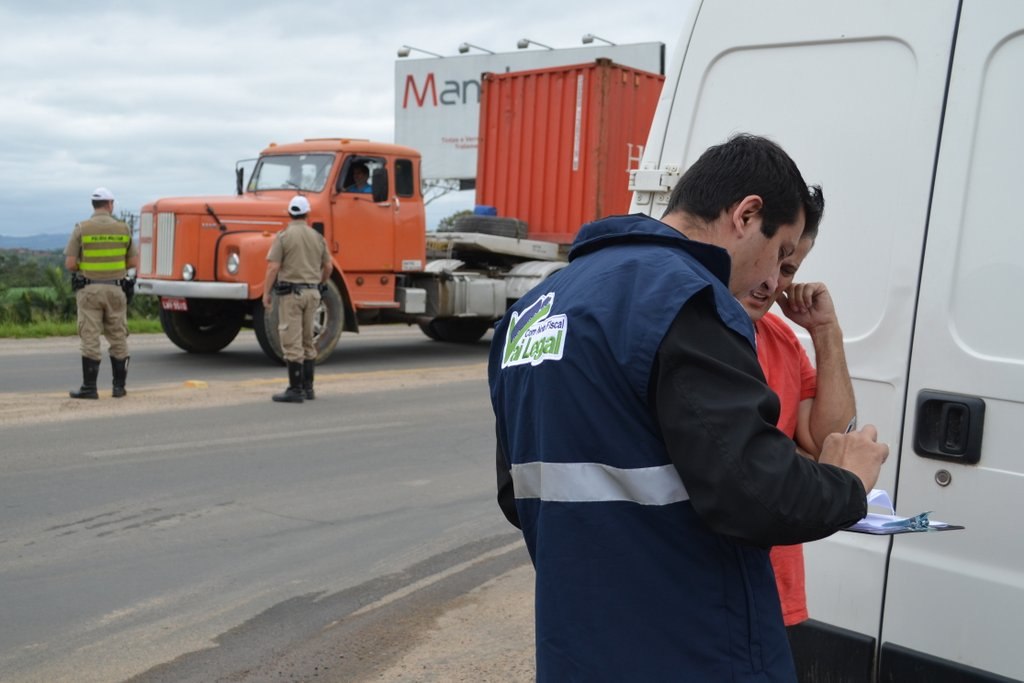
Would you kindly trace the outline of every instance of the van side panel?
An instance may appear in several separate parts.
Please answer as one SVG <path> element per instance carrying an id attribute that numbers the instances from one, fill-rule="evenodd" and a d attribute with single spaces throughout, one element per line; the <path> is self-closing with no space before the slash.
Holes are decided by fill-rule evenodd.
<path id="1" fill-rule="evenodd" d="M 822 280 L 828 283 L 840 316 L 862 424 L 876 424 L 882 440 L 894 445 L 878 486 L 893 491 L 900 457 L 895 447 L 900 440 L 914 308 L 938 137 L 958 5 L 954 0 L 898 2 L 821 0 L 775 3 L 717 0 L 700 5 L 691 37 L 668 72 L 665 89 L 642 166 L 646 169 L 689 166 L 705 148 L 741 131 L 766 135 L 781 144 L 795 158 L 808 182 L 823 185 L 827 208 L 816 247 L 801 269 L 800 280 Z M 842 532 L 829 539 L 805 546 L 810 617 L 842 629 L 878 638 L 889 539 Z M 661 217 L 668 194 L 637 193 L 633 209 Z"/>
<path id="2" fill-rule="evenodd" d="M 889 669 L 908 660 L 937 666 L 934 657 L 1024 680 L 1024 504 L 1024 299 L 1024 221 L 1020 210 L 1024 184 L 1024 4 L 1009 0 L 964 2 L 956 46 L 925 253 L 908 387 L 908 397 L 897 492 L 898 510 L 910 514 L 930 509 L 936 519 L 966 526 L 964 531 L 896 536 L 893 541 L 881 640 L 907 648 L 899 657 L 882 657 L 882 680 L 896 680 Z M 920 420 L 930 431 L 937 428 L 943 453 L 916 453 L 917 397 L 925 389 L 957 395 L 943 420 Z M 980 457 L 975 465 L 960 456 L 962 437 L 977 427 L 981 432 Z M 972 415 L 958 407 L 973 397 L 984 401 L 984 415 Z M 962 677 L 955 680 L 991 680 Z"/>

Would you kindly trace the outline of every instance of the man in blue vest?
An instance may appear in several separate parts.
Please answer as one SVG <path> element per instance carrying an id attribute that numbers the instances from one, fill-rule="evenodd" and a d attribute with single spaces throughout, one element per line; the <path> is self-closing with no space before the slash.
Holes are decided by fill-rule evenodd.
<path id="1" fill-rule="evenodd" d="M 871 425 L 851 434 L 828 436 L 818 463 L 796 454 L 793 441 L 775 428 L 780 404 L 759 369 L 751 320 L 734 295 L 763 286 L 774 292 L 783 260 L 794 252 L 813 204 L 798 167 L 778 145 L 758 136 L 740 135 L 707 150 L 678 182 L 661 221 L 641 215 L 611 217 L 583 226 L 571 248 L 568 265 L 516 302 L 495 330 L 489 365 L 491 397 L 497 421 L 498 502 L 507 519 L 522 529 L 536 572 L 536 652 L 538 681 L 728 681 L 732 683 L 794 681 L 795 675 L 767 548 L 822 538 L 860 519 L 866 512 L 866 491 L 872 488 L 888 452 Z"/>

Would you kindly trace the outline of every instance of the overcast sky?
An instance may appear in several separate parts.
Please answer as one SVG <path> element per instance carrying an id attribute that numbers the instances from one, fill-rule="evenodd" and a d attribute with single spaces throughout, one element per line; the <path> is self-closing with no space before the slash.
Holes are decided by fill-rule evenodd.
<path id="1" fill-rule="evenodd" d="M 358 137 L 390 142 L 394 140 L 394 68 L 397 50 L 403 43 L 453 57 L 463 40 L 499 52 L 513 52 L 524 37 L 558 48 L 581 46 L 581 35 L 590 32 L 617 43 L 663 42 L 670 59 L 690 1 L 636 0 L 470 0 L 370 2 L 235 0 L 40 0 L 0 3 L 0 75 L 0 129 L 5 133 L 0 155 L 0 235 L 69 233 L 74 223 L 90 214 L 88 195 L 97 185 L 111 188 L 118 200 L 115 210 L 137 212 L 144 203 L 161 197 L 233 193 L 234 161 L 255 156 L 271 141 L 283 142 L 312 137 Z M 472 193 L 432 204 L 428 223 L 472 203 Z"/>

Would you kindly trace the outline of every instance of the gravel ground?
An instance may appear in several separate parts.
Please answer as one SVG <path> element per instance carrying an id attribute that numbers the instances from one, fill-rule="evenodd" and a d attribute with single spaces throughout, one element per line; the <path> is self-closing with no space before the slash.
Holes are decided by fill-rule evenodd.
<path id="1" fill-rule="evenodd" d="M 535 680 L 533 610 L 533 567 L 528 565 L 501 575 L 459 599 L 437 621 L 435 627 L 426 633 L 420 643 L 385 670 L 360 682 L 417 683 L 527 683 Z"/>

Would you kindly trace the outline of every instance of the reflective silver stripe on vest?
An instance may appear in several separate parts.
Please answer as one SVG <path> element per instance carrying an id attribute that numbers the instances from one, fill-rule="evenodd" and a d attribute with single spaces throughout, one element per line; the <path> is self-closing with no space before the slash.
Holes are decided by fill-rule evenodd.
<path id="1" fill-rule="evenodd" d="M 688 494 L 674 466 L 670 465 L 644 468 L 622 469 L 598 463 L 561 463 L 534 462 L 511 466 L 511 471 L 516 499 L 536 498 L 550 502 L 598 502 L 629 501 L 644 505 L 666 505 L 688 500 Z"/>

